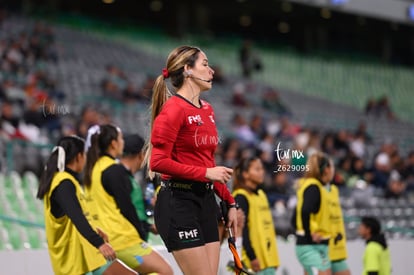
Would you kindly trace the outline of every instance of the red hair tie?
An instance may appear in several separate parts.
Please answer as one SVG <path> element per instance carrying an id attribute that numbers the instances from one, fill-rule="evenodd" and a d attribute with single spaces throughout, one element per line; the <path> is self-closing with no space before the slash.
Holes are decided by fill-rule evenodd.
<path id="1" fill-rule="evenodd" d="M 169 73 L 167 68 L 163 68 L 162 70 L 162 74 L 164 78 L 165 79 L 169 77 Z"/>

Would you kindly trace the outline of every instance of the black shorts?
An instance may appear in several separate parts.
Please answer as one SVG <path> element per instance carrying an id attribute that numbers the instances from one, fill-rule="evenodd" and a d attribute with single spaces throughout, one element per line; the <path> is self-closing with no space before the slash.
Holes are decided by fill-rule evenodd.
<path id="1" fill-rule="evenodd" d="M 217 217 L 217 206 L 213 190 L 209 189 L 201 193 L 197 193 L 186 190 L 173 189 L 165 186 L 160 189 L 157 198 L 154 213 L 155 225 L 169 252 L 187 248 L 197 247 L 209 243 L 219 241 Z"/>

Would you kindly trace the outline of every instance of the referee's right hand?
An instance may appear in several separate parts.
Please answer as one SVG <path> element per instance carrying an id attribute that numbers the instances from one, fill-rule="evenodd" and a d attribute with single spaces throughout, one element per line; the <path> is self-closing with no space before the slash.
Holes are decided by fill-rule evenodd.
<path id="1" fill-rule="evenodd" d="M 233 169 L 222 166 L 218 166 L 211 168 L 207 168 L 206 175 L 205 177 L 210 180 L 213 181 L 221 182 L 222 183 L 226 183 L 231 179 L 233 171 Z"/>

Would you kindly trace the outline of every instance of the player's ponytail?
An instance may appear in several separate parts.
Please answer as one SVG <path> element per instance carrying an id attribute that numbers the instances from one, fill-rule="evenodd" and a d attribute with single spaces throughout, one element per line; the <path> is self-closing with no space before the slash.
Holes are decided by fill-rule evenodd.
<path id="1" fill-rule="evenodd" d="M 45 195 L 50 189 L 51 184 L 54 176 L 56 172 L 60 171 L 61 172 L 65 170 L 66 164 L 72 163 L 75 159 L 77 155 L 84 152 L 84 146 L 85 142 L 82 138 L 75 136 L 67 136 L 62 138 L 58 141 L 57 146 L 53 148 L 52 152 L 47 161 L 43 172 L 40 179 L 39 184 L 38 191 L 36 197 L 39 199 L 43 199 Z"/>
<path id="2" fill-rule="evenodd" d="M 117 140 L 120 130 L 116 127 L 107 123 L 106 125 L 96 125 L 89 128 L 85 148 L 86 153 L 87 151 L 87 159 L 85 169 L 84 185 L 89 187 L 92 182 L 92 171 L 95 164 L 98 160 L 108 149 L 110 145 L 113 140 Z"/>

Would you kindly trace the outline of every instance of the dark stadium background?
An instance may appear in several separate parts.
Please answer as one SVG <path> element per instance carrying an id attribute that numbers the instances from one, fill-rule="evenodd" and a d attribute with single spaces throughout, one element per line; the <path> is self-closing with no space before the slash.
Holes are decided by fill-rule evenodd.
<path id="1" fill-rule="evenodd" d="M 148 101 L 134 105 L 120 103 L 102 94 L 100 83 L 108 64 L 119 66 L 131 78 L 137 77 L 139 84 L 146 76 L 150 78 L 160 74 L 167 54 L 164 43 L 172 47 L 179 43 L 195 43 L 212 51 L 206 51 L 211 63 L 222 66 L 225 81 L 219 83 L 218 74 L 212 90 L 205 97 L 214 104 L 224 144 L 220 152 L 232 147 L 234 115 L 238 113 L 250 118 L 257 114 L 271 121 L 274 117 L 281 124 L 290 121 L 296 130 L 301 127 L 312 136 L 337 137 L 347 131 L 353 135 L 360 125 L 365 126 L 372 141 L 366 147 L 366 165 L 373 170 L 377 155 L 383 151 L 390 152 L 401 161 L 409 176 L 403 175 L 410 192 L 398 198 L 386 199 L 382 189 L 367 193 L 365 181 L 354 181 L 352 188 L 343 188 L 341 196 L 350 249 L 350 267 L 360 271 L 363 244 L 356 233 L 360 217 L 369 214 L 379 216 L 390 241 L 397 272 L 414 268 L 409 258 L 414 238 L 414 122 L 413 116 L 414 64 L 414 23 L 405 14 L 398 20 L 380 18 L 372 14 L 342 12 L 340 7 L 335 7 L 327 0 L 324 7 L 299 4 L 305 0 L 282 1 L 276 0 L 215 0 L 207 1 L 185 0 L 170 1 L 148 0 L 0 0 L 0 9 L 5 8 L 12 23 L 8 24 L 6 17 L 4 26 L 34 26 L 35 22 L 42 21 L 55 30 L 59 52 L 56 65 L 51 62 L 52 76 L 60 80 L 56 85 L 66 96 L 64 101 L 56 101 L 46 115 L 56 115 L 63 120 L 77 119 L 81 114 L 83 106 L 89 104 L 121 124 L 128 131 L 139 131 L 142 135 L 146 135 Z M 21 271 L 28 266 L 47 272 L 49 267 L 42 216 L 42 203 L 33 197 L 45 159 L 60 133 L 51 133 L 47 144 L 0 138 L 0 266 L 7 266 L 9 274 L 30 274 Z M 279 237 L 279 251 L 282 255 L 283 274 L 294 274 L 299 266 L 294 257 L 292 233 L 289 221 L 292 208 L 273 205 L 275 222 Z M 240 43 L 244 38 L 253 41 L 253 47 L 262 58 L 264 67 L 247 80 L 242 77 L 237 59 Z M 366 114 L 364 108 L 369 95 L 387 96 L 396 117 L 391 119 Z M 291 112 L 275 114 L 260 107 L 262 92 L 269 88 L 277 92 Z M 235 106 L 233 101 L 241 82 L 249 106 Z M 339 183 L 346 174 L 342 169 L 350 159 L 339 157 L 337 161 Z M 285 149 L 295 149 L 286 136 L 279 135 L 273 145 L 281 142 Z M 268 196 L 273 203 L 277 198 L 271 189 Z M 303 80 L 303 72 L 316 78 Z M 330 91 L 332 83 L 344 87 Z M 352 93 L 351 88 L 359 88 L 360 94 Z M 276 163 L 272 161 L 267 168 L 275 169 Z M 138 174 L 144 189 L 147 182 Z M 324 94 L 317 91 L 327 87 L 329 91 Z M 27 258 L 26 264 L 20 264 L 22 256 Z M 0 29 L 0 36 L 11 30 Z M 160 244 L 160 239 L 152 238 L 155 243 Z M 358 72 L 367 78 L 358 77 Z"/>
<path id="2" fill-rule="evenodd" d="M 40 14 L 47 17 L 52 17 L 60 13 L 67 13 L 88 15 L 100 18 L 111 23 L 150 25 L 161 29 L 175 36 L 184 35 L 189 32 L 215 37 L 239 35 L 252 38 L 269 43 L 291 47 L 300 52 L 307 54 L 333 52 L 343 54 L 362 54 L 369 58 L 385 62 L 410 66 L 414 66 L 414 39 L 413 24 L 401 23 L 394 21 L 377 19 L 373 17 L 339 12 L 331 10 L 326 18 L 326 12 L 321 9 L 287 1 L 275 0 L 225 0 L 198 1 L 188 0 L 162 1 L 146 0 L 107 0 L 111 4 L 106 4 L 101 0 L 91 0 L 87 1 L 77 0 L 72 1 L 54 0 L 21 0 L 9 1 L 5 0 L 5 5 L 13 9 L 23 10 L 30 14 Z M 279 26 L 280 21 L 290 25 L 288 33 L 281 33 Z M 251 24 L 241 24 L 241 17 L 250 17 Z"/>

